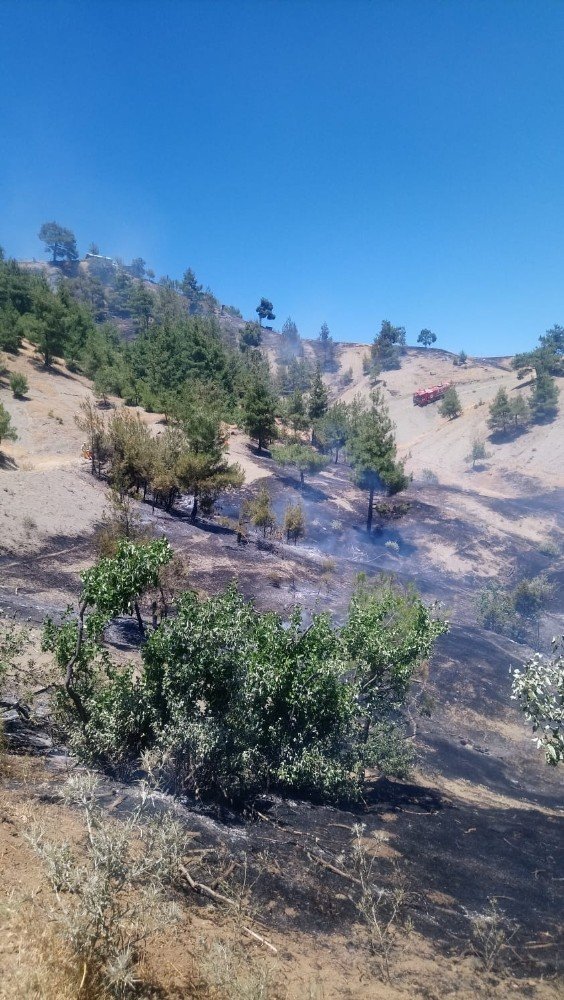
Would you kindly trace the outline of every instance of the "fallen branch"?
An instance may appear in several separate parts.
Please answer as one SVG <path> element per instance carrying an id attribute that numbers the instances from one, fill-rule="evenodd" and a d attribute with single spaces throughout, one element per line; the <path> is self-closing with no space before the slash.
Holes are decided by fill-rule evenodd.
<path id="1" fill-rule="evenodd" d="M 196 882 L 192 877 L 187 869 L 181 863 L 179 867 L 190 888 L 199 895 L 203 895 L 217 902 L 233 907 L 235 904 L 233 900 L 219 893 L 215 890 L 201 882 Z"/>
<path id="2" fill-rule="evenodd" d="M 328 862 L 318 857 L 306 852 L 308 858 L 312 861 L 324 867 L 334 873 L 358 885 L 362 886 L 361 881 L 348 873 L 340 869 Z"/>
<path id="3" fill-rule="evenodd" d="M 206 896 L 216 902 L 220 902 L 232 908 L 237 906 L 235 901 L 217 892 L 205 884 L 194 880 L 184 865 L 180 864 L 179 867 L 189 886 L 193 891 L 200 895 Z M 264 945 L 276 955 L 278 952 L 277 948 L 264 937 L 245 925 L 240 928 L 248 935 L 260 943 Z"/>
<path id="4" fill-rule="evenodd" d="M 275 954 L 278 954 L 278 949 L 270 942 L 265 938 L 257 933 L 246 926 L 242 926 L 242 930 L 254 939 L 263 944 Z"/>

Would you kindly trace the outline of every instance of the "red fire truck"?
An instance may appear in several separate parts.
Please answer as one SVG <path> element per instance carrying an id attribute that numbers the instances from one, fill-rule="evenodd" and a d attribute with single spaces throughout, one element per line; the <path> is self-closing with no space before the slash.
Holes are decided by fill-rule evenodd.
<path id="1" fill-rule="evenodd" d="M 453 382 L 449 381 L 424 389 L 418 389 L 413 396 L 413 403 L 416 405 L 423 406 L 433 402 L 443 397 L 449 389 L 453 386 Z"/>

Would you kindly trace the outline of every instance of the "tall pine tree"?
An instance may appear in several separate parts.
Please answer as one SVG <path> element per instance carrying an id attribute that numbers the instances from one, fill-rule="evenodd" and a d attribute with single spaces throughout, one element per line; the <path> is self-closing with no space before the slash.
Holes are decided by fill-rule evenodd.
<path id="1" fill-rule="evenodd" d="M 360 414 L 355 424 L 354 432 L 347 443 L 347 449 L 353 469 L 354 479 L 359 486 L 368 492 L 369 497 L 367 517 L 367 532 L 372 529 L 374 498 L 377 490 L 385 490 L 390 495 L 405 489 L 409 481 L 404 471 L 403 463 L 397 461 L 394 428 L 380 389 L 371 393 L 371 407 Z"/>

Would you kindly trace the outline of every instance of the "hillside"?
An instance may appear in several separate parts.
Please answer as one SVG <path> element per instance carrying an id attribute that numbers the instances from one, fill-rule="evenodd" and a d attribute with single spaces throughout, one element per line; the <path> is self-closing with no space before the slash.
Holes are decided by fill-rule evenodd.
<path id="1" fill-rule="evenodd" d="M 427 600 L 442 600 L 451 621 L 451 632 L 439 641 L 427 678 L 432 715 L 411 715 L 418 761 L 410 780 L 373 778 L 359 813 L 273 798 L 260 802 L 253 822 L 169 803 L 195 838 L 226 871 L 213 885 L 233 884 L 259 922 L 252 925 L 278 952 L 247 943 L 241 953 L 239 920 L 176 895 L 183 914 L 180 932 L 167 932 L 147 958 L 173 996 L 313 998 L 379 1000 L 485 995 L 554 998 L 558 996 L 561 820 L 559 779 L 532 747 L 530 734 L 510 698 L 509 666 L 527 658 L 529 647 L 476 625 L 476 593 L 489 580 L 511 581 L 543 572 L 558 589 L 564 573 L 563 412 L 548 426 L 533 425 L 515 440 L 487 443 L 490 458 L 474 471 L 465 458 L 476 435 L 487 439 L 487 406 L 501 385 L 511 392 L 528 392 L 505 359 L 472 360 L 458 369 L 445 351 L 408 349 L 400 370 L 385 372 L 380 381 L 396 427 L 400 452 L 414 478 L 404 497 L 409 507 L 400 519 L 382 520 L 371 538 L 364 533 L 365 495 L 350 482 L 350 469 L 340 461 L 311 477 L 304 488 L 233 425 L 229 435 L 229 455 L 245 468 L 245 485 L 218 502 L 215 515 L 190 523 L 185 506 L 172 513 L 138 503 L 141 520 L 188 559 L 189 584 L 201 593 L 215 594 L 233 579 L 258 607 L 288 614 L 293 606 L 328 609 L 341 621 L 358 573 L 394 573 L 401 581 L 414 581 Z M 6 356 L 6 369 L 24 373 L 30 382 L 26 399 L 14 400 L 3 378 L 0 399 L 11 415 L 19 440 L 2 442 L 0 512 L 3 528 L 0 556 L 2 609 L 39 626 L 46 614 L 58 617 L 77 597 L 80 573 L 94 560 L 94 533 L 104 511 L 107 483 L 92 476 L 75 421 L 81 402 L 91 397 L 91 381 L 59 362 L 47 371 L 26 342 L 18 356 Z M 76 837 L 76 815 L 60 803 L 62 752 L 56 741 L 50 758 L 38 762 L 13 759 L 1 799 L 0 849 L 8 860 L 7 894 L 23 899 L 41 876 L 24 836 L 28 812 L 54 834 L 59 826 Z M 408 908 L 413 929 L 401 939 L 391 982 L 382 981 L 370 955 L 353 898 L 349 857 L 355 823 L 365 823 L 363 835 L 382 883 L 392 892 L 399 863 L 414 894 Z M 233 524 L 241 505 L 266 481 L 279 516 L 290 498 L 301 502 L 306 513 L 307 534 L 303 544 L 236 542 Z M 472 946 L 471 916 L 484 910 L 494 895 L 518 928 L 503 974 L 485 975 Z M 209 969 L 217 946 L 229 949 L 236 975 L 269 976 L 271 985 L 262 993 L 196 992 L 194 966 Z M 324 376 L 333 399 L 347 401 L 370 392 L 368 376 L 362 374 L 363 345 L 338 345 L 339 369 Z M 411 399 L 414 389 L 448 378 L 457 382 L 464 412 L 452 422 L 438 416 L 437 406 L 415 407 Z M 110 640 L 120 657 L 136 657 L 137 643 L 128 618 L 112 626 Z M 559 589 L 555 590 L 541 624 L 541 643 L 564 628 Z M 21 937 L 14 911 L 8 907 L 9 929 L 0 957 L 11 970 Z M 107 783 L 104 802 L 131 808 L 132 787 Z M 164 417 L 132 407 L 156 436 L 165 432 Z M 278 334 L 265 333 L 265 348 L 274 362 Z M 100 413 L 107 418 L 122 402 L 113 396 Z M 342 374 L 352 367 L 353 381 L 343 390 Z M 316 346 L 305 342 L 303 351 L 313 357 Z M 249 880 L 249 888 L 237 889 L 239 876 Z M 202 881 L 215 878 L 202 868 Z"/>

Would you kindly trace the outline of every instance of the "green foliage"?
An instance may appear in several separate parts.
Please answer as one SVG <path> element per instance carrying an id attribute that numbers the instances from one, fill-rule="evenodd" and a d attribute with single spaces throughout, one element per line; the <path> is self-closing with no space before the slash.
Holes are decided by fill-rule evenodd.
<path id="1" fill-rule="evenodd" d="M 533 368 L 538 378 L 545 375 L 559 376 L 564 375 L 564 328 L 556 325 L 539 338 L 539 346 L 533 351 L 516 355 L 513 359 L 512 364 L 517 370 L 520 378 L 526 369 Z"/>
<path id="2" fill-rule="evenodd" d="M 489 456 L 486 449 L 485 442 L 481 439 L 477 438 L 472 441 L 471 451 L 467 457 L 466 455 L 466 461 L 472 462 L 472 467 L 475 468 L 477 462 L 485 461 Z"/>
<path id="3" fill-rule="evenodd" d="M 372 391 L 370 408 L 361 410 L 350 418 L 350 434 L 347 444 L 347 450 L 353 469 L 354 479 L 358 485 L 369 493 L 369 501 L 367 519 L 367 531 L 371 530 L 373 514 L 374 497 L 376 490 L 385 490 L 391 495 L 405 489 L 409 478 L 405 475 L 403 463 L 397 461 L 396 452 L 395 430 L 380 390 Z"/>
<path id="4" fill-rule="evenodd" d="M 361 702 L 366 720 L 366 733 L 374 721 L 382 721 L 401 708 L 415 673 L 429 655 L 438 637 L 448 631 L 447 623 L 438 616 L 438 605 L 427 608 L 413 587 L 403 588 L 383 575 L 374 585 L 368 585 L 365 578 L 361 578 L 351 601 L 348 618 L 341 632 L 347 656 L 353 665 L 361 692 Z"/>
<path id="5" fill-rule="evenodd" d="M 298 343 L 300 338 L 298 328 L 296 324 L 291 317 L 288 317 L 282 327 L 282 334 L 284 338 L 293 343 Z"/>
<path id="6" fill-rule="evenodd" d="M 555 640 L 553 642 L 553 656 L 549 658 L 537 653 L 522 668 L 513 670 L 512 697 L 517 700 L 522 711 L 537 737 L 536 742 L 538 747 L 544 749 L 546 762 L 553 766 L 564 762 L 564 640 Z"/>
<path id="7" fill-rule="evenodd" d="M 498 391 L 490 406 L 489 411 L 488 425 L 492 431 L 500 433 L 507 433 L 511 431 L 517 431 L 525 427 L 531 418 L 531 400 L 527 401 L 520 393 L 511 399 L 506 389 L 502 387 Z"/>
<path id="8" fill-rule="evenodd" d="M 13 353 L 17 353 L 21 343 L 22 334 L 19 313 L 9 304 L 5 307 L 0 309 L 0 350 Z"/>
<path id="9" fill-rule="evenodd" d="M 306 529 L 305 516 L 301 504 L 296 504 L 288 503 L 284 513 L 283 526 L 283 530 L 286 536 L 288 542 L 293 541 L 295 545 L 299 539 L 305 536 Z"/>
<path id="10" fill-rule="evenodd" d="M 436 334 L 427 329 L 422 329 L 417 339 L 417 342 L 422 344 L 424 347 L 428 348 L 432 344 L 436 342 L 437 338 Z"/>
<path id="11" fill-rule="evenodd" d="M 346 443 L 349 432 L 349 411 L 347 405 L 343 403 L 336 403 L 327 409 L 321 419 L 315 422 L 315 438 L 318 445 L 323 449 L 333 453 L 335 462 L 337 464 L 340 451 Z"/>
<path id="12" fill-rule="evenodd" d="M 260 326 L 255 323 L 250 323 L 248 322 L 240 333 L 239 338 L 239 346 L 241 351 L 244 352 L 250 349 L 256 349 L 260 347 L 262 340 L 262 332 Z"/>
<path id="13" fill-rule="evenodd" d="M 248 514 L 250 522 L 256 527 L 262 529 L 263 537 L 266 537 L 267 532 L 272 532 L 276 524 L 276 517 L 273 509 L 270 495 L 265 486 L 261 486 L 256 496 L 248 503 Z"/>
<path id="14" fill-rule="evenodd" d="M 140 545 L 122 541 L 114 559 L 103 559 L 83 576 L 80 623 L 85 607 L 90 608 L 83 641 L 76 646 L 81 627 L 69 613 L 60 627 L 46 623 L 43 646 L 55 652 L 58 665 L 66 669 L 74 656 L 75 690 L 80 692 L 84 711 L 78 719 L 71 703 L 65 719 L 73 747 L 83 759 L 121 773 L 128 764 L 135 768 L 141 756 L 167 791 L 239 803 L 267 789 L 328 801 L 353 801 L 359 797 L 366 765 L 377 766 L 388 773 L 405 774 L 410 756 L 400 737 L 396 720 L 413 678 L 446 625 L 424 606 L 414 589 L 403 590 L 384 578 L 371 588 L 361 583 L 353 598 L 346 626 L 335 629 L 328 614 L 314 615 L 306 629 L 297 608 L 288 623 L 275 613 L 259 614 L 233 586 L 223 594 L 203 601 L 190 592 L 180 597 L 175 617 L 161 620 L 141 649 L 142 668 L 116 668 L 99 644 L 104 625 L 116 615 L 128 610 L 146 588 L 154 586 L 161 568 L 171 555 L 166 541 Z"/>
<path id="15" fill-rule="evenodd" d="M 11 416 L 1 402 L 0 405 L 0 445 L 3 440 L 10 440 L 14 441 L 17 440 L 17 434 L 11 423 Z"/>
<path id="16" fill-rule="evenodd" d="M 308 415 L 311 421 L 318 420 L 323 417 L 328 408 L 328 393 L 321 376 L 320 368 L 317 367 L 312 383 L 310 393 L 308 407 Z"/>
<path id="17" fill-rule="evenodd" d="M 405 328 L 393 326 L 388 320 L 383 320 L 379 331 L 374 340 L 371 350 L 372 360 L 379 370 L 398 369 L 401 363 L 401 355 L 405 349 L 405 341 L 406 337 Z"/>
<path id="18" fill-rule="evenodd" d="M 72 231 L 64 227 L 53 221 L 44 223 L 41 227 L 38 236 L 41 241 L 45 243 L 47 252 L 51 253 L 54 264 L 58 258 L 64 260 L 73 261 L 78 259 L 78 253 L 76 245 L 76 239 Z"/>
<path id="19" fill-rule="evenodd" d="M 102 808 L 100 784 L 94 775 L 82 772 L 71 776 L 63 790 L 64 802 L 78 808 L 84 827 L 84 836 L 80 845 L 47 840 L 43 829 L 33 824 L 27 831 L 27 838 L 41 859 L 53 893 L 54 902 L 45 904 L 42 915 L 54 926 L 70 953 L 70 962 L 60 970 L 65 997 L 70 995 L 117 1000 L 139 996 L 141 961 L 146 940 L 178 919 L 177 908 L 166 899 L 171 885 L 179 878 L 181 861 L 187 849 L 188 839 L 180 824 L 165 812 L 156 817 L 152 801 L 143 788 L 140 804 L 117 822 Z M 76 992 L 70 985 L 76 977 Z"/>
<path id="20" fill-rule="evenodd" d="M 273 311 L 273 304 L 267 299 L 262 297 L 256 310 L 259 317 L 259 321 L 262 326 L 262 319 L 267 319 L 270 321 L 275 319 L 275 315 Z"/>
<path id="21" fill-rule="evenodd" d="M 285 466 L 293 466 L 299 471 L 301 485 L 304 483 L 306 473 L 312 475 L 320 471 L 328 464 L 328 457 L 321 454 L 309 445 L 297 442 L 291 442 L 286 444 L 272 448 L 272 458 L 279 464 Z"/>
<path id="22" fill-rule="evenodd" d="M 558 403 L 559 391 L 555 381 L 549 374 L 538 374 L 529 400 L 529 404 L 533 419 L 537 423 L 544 423 L 553 420 L 557 414 L 558 410 Z"/>
<path id="23" fill-rule="evenodd" d="M 275 407 L 276 402 L 269 385 L 260 375 L 252 375 L 242 404 L 243 414 L 242 425 L 251 438 L 257 440 L 259 451 L 263 449 L 266 445 L 276 437 Z"/>
<path id="24" fill-rule="evenodd" d="M 439 406 L 439 411 L 440 415 L 452 419 L 458 417 L 462 411 L 462 405 L 458 394 L 454 386 L 451 386 L 445 394 Z"/>
<path id="25" fill-rule="evenodd" d="M 167 564 L 172 558 L 172 551 L 166 537 L 143 544 L 138 544 L 129 540 L 120 541 L 114 557 L 101 559 L 96 565 L 82 574 L 83 587 L 80 601 L 90 607 L 94 607 L 97 620 L 95 624 L 97 629 L 99 621 L 105 623 L 122 614 L 132 614 L 135 603 L 146 590 L 157 585 L 161 567 Z"/>
<path id="26" fill-rule="evenodd" d="M 538 636 L 541 615 L 553 591 L 544 574 L 532 578 L 521 580 L 515 588 L 505 588 L 497 583 L 489 583 L 479 594 L 476 602 L 477 620 L 485 628 L 508 635 L 513 638 L 524 638 L 530 628 L 534 628 Z"/>
<path id="27" fill-rule="evenodd" d="M 9 383 L 11 391 L 16 398 L 25 396 L 29 388 L 28 380 L 24 374 L 15 372 L 10 377 Z"/>

